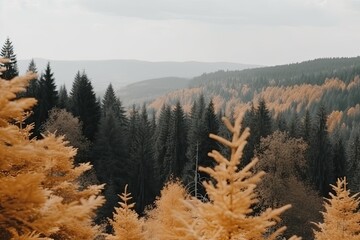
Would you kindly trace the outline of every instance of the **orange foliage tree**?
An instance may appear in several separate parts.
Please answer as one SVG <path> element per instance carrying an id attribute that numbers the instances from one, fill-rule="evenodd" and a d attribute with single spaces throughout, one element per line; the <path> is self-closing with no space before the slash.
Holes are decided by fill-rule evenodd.
<path id="1" fill-rule="evenodd" d="M 323 212 L 324 222 L 316 224 L 319 229 L 314 231 L 316 240 L 340 239 L 353 240 L 360 240 L 360 214 L 359 210 L 360 204 L 360 200 L 357 194 L 351 196 L 349 189 L 346 188 L 346 178 L 342 179 L 338 179 L 336 186 L 332 185 L 335 194 L 330 193 L 331 199 L 326 199 L 325 206 L 325 212 Z"/>
<path id="2" fill-rule="evenodd" d="M 28 98 L 17 99 L 16 94 L 25 90 L 28 81 L 37 77 L 32 73 L 28 73 L 24 76 L 16 77 L 10 81 L 0 80 L 0 239 L 89 239 L 93 239 L 100 234 L 99 228 L 93 224 L 92 218 L 95 210 L 104 202 L 103 197 L 99 196 L 102 186 L 95 185 L 81 186 L 78 181 L 80 176 L 92 167 L 87 163 L 74 166 L 73 162 L 76 150 L 63 141 L 63 137 L 56 137 L 52 133 L 39 140 L 29 138 L 32 125 L 22 128 L 22 123 L 27 115 L 26 111 L 31 109 L 37 100 Z M 0 62 L 6 62 L 2 58 Z"/>

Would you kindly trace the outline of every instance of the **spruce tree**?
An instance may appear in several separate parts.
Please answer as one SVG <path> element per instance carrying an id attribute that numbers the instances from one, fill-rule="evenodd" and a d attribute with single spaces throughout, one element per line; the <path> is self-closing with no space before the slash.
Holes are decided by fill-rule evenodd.
<path id="1" fill-rule="evenodd" d="M 309 143 L 312 129 L 312 120 L 310 115 L 309 110 L 306 110 L 305 115 L 301 123 L 301 134 L 300 134 L 304 141 L 307 141 L 305 142 Z"/>
<path id="2" fill-rule="evenodd" d="M 112 210 L 117 202 L 116 195 L 115 193 L 119 193 L 124 187 L 127 182 L 127 176 L 126 165 L 127 155 L 126 136 L 127 138 L 126 128 L 127 120 L 119 99 L 114 94 L 114 93 L 110 84 L 103 98 L 101 110 L 101 117 L 99 127 L 94 146 L 93 153 L 94 164 L 96 173 L 100 182 L 106 183 L 105 196 L 107 202 L 100 211 L 99 218 L 110 217 Z"/>
<path id="3" fill-rule="evenodd" d="M 146 205 L 150 204 L 155 198 L 156 185 L 154 183 L 154 166 L 151 130 L 147 112 L 145 105 L 141 109 L 140 115 L 134 105 L 130 114 L 129 129 L 129 156 L 128 158 L 130 189 L 133 194 L 136 205 L 136 210 L 139 214 L 142 213 Z"/>
<path id="4" fill-rule="evenodd" d="M 50 63 L 48 63 L 46 68 L 45 71 L 40 78 L 39 82 L 38 103 L 37 114 L 35 117 L 35 128 L 34 132 L 38 137 L 41 130 L 41 125 L 48 119 L 49 115 L 49 111 L 57 105 L 58 97 L 58 93 L 56 89 L 55 81 L 50 65 Z"/>
<path id="5" fill-rule="evenodd" d="M 100 118 L 100 107 L 99 103 L 96 98 L 91 82 L 84 71 L 81 75 L 79 71 L 75 77 L 69 99 L 69 105 L 70 110 L 74 116 L 79 117 L 83 125 L 83 133 L 90 141 L 94 141 L 97 131 Z"/>
<path id="6" fill-rule="evenodd" d="M 155 170 L 157 177 L 158 191 L 162 188 L 167 178 L 167 173 L 165 167 L 165 157 L 167 150 L 168 145 L 167 144 L 168 137 L 170 129 L 171 110 L 169 106 L 164 104 L 161 109 L 156 130 L 154 136 L 155 136 L 154 143 L 154 157 L 156 165 L 155 166 Z"/>
<path id="7" fill-rule="evenodd" d="M 352 190 L 358 192 L 360 191 L 360 138 L 358 134 L 351 140 L 350 140 L 348 152 L 348 161 L 347 174 L 349 178 L 349 184 Z"/>
<path id="8" fill-rule="evenodd" d="M 20 93 L 19 97 L 26 97 L 38 99 L 39 95 L 39 90 L 40 92 L 39 86 L 39 82 L 37 76 L 35 77 L 29 81 L 29 85 L 26 87 L 26 91 L 24 93 Z M 25 124 L 27 125 L 31 123 L 34 123 L 39 113 L 39 108 L 37 103 L 32 109 L 32 111 L 30 115 L 25 120 Z M 29 64 L 27 71 L 28 72 L 32 72 L 36 74 L 37 74 L 38 71 L 37 70 L 36 65 L 33 59 L 32 59 Z"/>
<path id="9" fill-rule="evenodd" d="M 0 66 L 4 67 L 5 69 L 6 70 L 2 72 L 2 79 L 9 80 L 19 75 L 18 70 L 17 64 L 16 55 L 14 52 L 13 46 L 8 36 L 1 50 L 0 57 L 5 58 L 10 60 L 11 61 L 4 63 L 6 62 L 1 63 Z"/>
<path id="10" fill-rule="evenodd" d="M 322 195 L 325 196 L 329 193 L 329 185 L 333 179 L 332 172 L 332 167 L 331 146 L 328 134 L 326 122 L 327 120 L 327 116 L 325 108 L 322 104 L 318 109 L 316 122 L 314 123 L 313 128 L 311 139 L 310 150 L 310 155 L 311 163 L 310 163 L 312 178 L 313 183 L 317 190 L 319 190 Z"/>
<path id="11" fill-rule="evenodd" d="M 345 149 L 341 137 L 339 137 L 334 141 L 336 141 L 333 145 L 333 152 L 332 157 L 333 155 L 333 159 L 332 161 L 334 166 L 333 171 L 333 175 L 334 179 L 344 178 L 346 175 L 346 162 Z"/>
<path id="12" fill-rule="evenodd" d="M 177 103 L 174 110 L 172 111 L 170 121 L 169 128 L 169 132 L 166 144 L 167 145 L 166 154 L 164 160 L 164 166 L 166 170 L 165 172 L 167 180 L 169 180 L 171 176 L 176 178 L 180 177 L 185 165 L 187 161 L 186 157 L 187 143 L 187 128 L 185 115 L 179 101 Z"/>
<path id="13" fill-rule="evenodd" d="M 69 98 L 68 95 L 67 90 L 65 85 L 61 85 L 63 86 L 60 86 L 57 107 L 61 109 L 67 109 L 68 107 Z"/>

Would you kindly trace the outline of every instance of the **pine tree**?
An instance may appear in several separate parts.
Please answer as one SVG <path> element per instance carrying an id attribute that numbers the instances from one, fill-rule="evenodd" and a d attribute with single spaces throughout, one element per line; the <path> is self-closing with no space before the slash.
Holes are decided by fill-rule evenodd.
<path id="1" fill-rule="evenodd" d="M 178 101 L 173 111 L 172 111 L 170 120 L 169 129 L 170 130 L 168 136 L 166 143 L 167 147 L 166 148 L 166 154 L 164 159 L 164 163 L 166 178 L 168 181 L 172 177 L 178 178 L 181 177 L 181 174 L 187 161 L 186 157 L 187 143 L 187 128 L 185 116 L 184 112 L 179 102 Z"/>
<path id="2" fill-rule="evenodd" d="M 119 196 L 123 202 L 119 202 L 120 207 L 115 208 L 115 212 L 113 215 L 113 220 L 109 219 L 110 223 L 113 227 L 114 233 L 113 235 L 107 235 L 105 240 L 145 240 L 145 237 L 143 227 L 144 223 L 142 219 L 140 219 L 137 213 L 133 209 L 135 205 L 134 203 L 128 203 L 132 198 L 130 193 L 127 192 L 127 184 L 123 193 Z"/>
<path id="3" fill-rule="evenodd" d="M 38 113 L 35 117 L 35 133 L 39 136 L 41 129 L 42 124 L 48 119 L 49 115 L 49 111 L 57 105 L 58 97 L 58 93 L 56 89 L 55 81 L 50 65 L 50 63 L 48 63 L 44 73 L 41 77 L 39 81 L 38 103 L 37 112 Z"/>
<path id="4" fill-rule="evenodd" d="M 272 121 L 270 113 L 267 107 L 264 99 L 261 99 L 258 104 L 258 106 L 255 113 L 256 125 L 255 131 L 253 131 L 256 135 L 256 144 L 257 146 L 260 142 L 260 137 L 265 137 L 271 134 L 272 130 Z"/>
<path id="5" fill-rule="evenodd" d="M 114 196 L 113 192 L 120 192 L 127 182 L 128 181 L 126 168 L 127 152 L 126 140 L 127 135 L 126 130 L 127 120 L 124 111 L 118 98 L 114 94 L 114 93 L 110 84 L 105 94 L 102 103 L 100 124 L 93 149 L 93 156 L 95 169 L 98 179 L 102 182 L 106 183 L 105 197 L 107 201 L 105 205 L 102 208 L 100 213 L 98 214 L 100 219 L 104 217 L 110 217 L 112 210 L 117 202 Z"/>
<path id="6" fill-rule="evenodd" d="M 329 185 L 333 179 L 332 172 L 333 167 L 331 153 L 331 146 L 328 134 L 326 122 L 327 120 L 327 116 L 325 108 L 322 104 L 317 113 L 317 119 L 313 126 L 314 126 L 313 133 L 311 137 L 310 152 L 310 157 L 311 163 L 310 163 L 312 178 L 313 183 L 317 190 L 319 190 L 322 195 L 325 196 L 329 193 Z"/>
<path id="7" fill-rule="evenodd" d="M 156 165 L 155 166 L 155 171 L 158 177 L 157 182 L 159 191 L 163 187 L 165 182 L 167 178 L 167 173 L 165 167 L 165 157 L 167 150 L 167 142 L 169 134 L 170 128 L 171 111 L 170 106 L 164 104 L 161 109 L 156 130 L 154 136 L 155 134 L 154 147 L 154 157 Z"/>
<path id="8" fill-rule="evenodd" d="M 129 129 L 129 160 L 128 158 L 130 188 L 133 193 L 136 204 L 136 210 L 139 214 L 142 213 L 146 205 L 150 204 L 154 200 L 156 188 L 156 184 L 154 184 L 154 169 L 155 169 L 153 157 L 152 139 L 149 120 L 145 104 L 141 110 L 140 115 L 134 105 L 130 114 Z"/>
<path id="9" fill-rule="evenodd" d="M 355 139 L 350 140 L 348 154 L 348 162 L 347 174 L 349 177 L 349 184 L 352 190 L 356 191 L 356 192 L 360 191 L 360 142 L 360 138 L 358 134 L 353 138 Z"/>
<path id="10" fill-rule="evenodd" d="M 0 66 L 5 68 L 5 72 L 4 70 L 2 74 L 2 79 L 9 80 L 19 75 L 18 70 L 17 64 L 16 55 L 14 52 L 13 46 L 8 36 L 1 50 L 0 56 L 1 58 L 10 59 L 8 60 L 10 61 L 1 63 Z"/>
<path id="11" fill-rule="evenodd" d="M 80 119 L 83 124 L 83 135 L 91 141 L 95 141 L 95 135 L 97 132 L 98 126 L 100 119 L 100 107 L 99 103 L 96 98 L 92 85 L 85 72 L 84 71 L 81 75 L 79 71 L 75 77 L 69 99 L 69 107 L 72 114 Z"/>
<path id="12" fill-rule="evenodd" d="M 305 115 L 302 121 L 301 126 L 301 137 L 308 143 L 309 143 L 312 129 L 312 122 L 310 114 L 308 110 L 306 110 Z"/>
<path id="13" fill-rule="evenodd" d="M 73 160 L 76 150 L 65 143 L 62 138 L 58 138 L 51 134 L 40 140 L 29 139 L 31 126 L 23 128 L 21 122 L 24 118 L 25 111 L 35 104 L 36 100 L 27 98 L 23 99 L 16 99 L 16 94 L 20 91 L 24 91 L 29 80 L 36 78 L 36 75 L 28 73 L 25 77 L 17 77 L 9 81 L 0 79 L 0 109 L 2 109 L 0 116 L 0 173 L 0 199 L 1 204 L 0 219 L 0 239 L 53 239 L 57 240 L 64 239 L 93 239 L 100 234 L 99 228 L 93 225 L 92 219 L 95 210 L 103 203 L 103 198 L 98 196 L 103 186 L 89 185 L 79 186 L 79 177 L 92 167 L 88 164 L 84 164 L 74 167 Z"/>
<path id="14" fill-rule="evenodd" d="M 345 178 L 343 179 L 338 179 L 337 184 L 332 186 L 334 193 L 330 193 L 330 198 L 326 199 L 325 206 L 325 212 L 322 213 L 324 218 L 324 222 L 316 224 L 319 230 L 315 230 L 315 239 L 318 240 L 339 239 L 356 240 L 360 240 L 360 212 L 358 211 L 360 206 L 360 200 L 357 194 L 350 196 L 350 190 L 346 188 L 347 183 Z"/>
<path id="15" fill-rule="evenodd" d="M 59 90 L 58 99 L 57 107 L 61 109 L 68 109 L 69 99 L 66 87 L 65 85 L 61 85 Z"/>
<path id="16" fill-rule="evenodd" d="M 334 141 L 336 141 L 333 145 L 333 155 L 332 153 L 333 158 L 332 161 L 334 166 L 333 170 L 333 174 L 332 174 L 335 179 L 344 178 L 346 175 L 346 164 L 345 149 L 341 137 L 339 137 Z"/>
<path id="17" fill-rule="evenodd" d="M 37 78 L 38 77 L 35 78 L 30 80 L 25 92 L 20 94 L 19 96 L 21 97 L 36 98 L 36 100 L 39 96 L 39 82 Z M 31 113 L 25 121 L 26 126 L 27 125 L 35 122 L 36 118 L 39 114 L 39 109 L 38 104 L 32 108 L 32 112 Z M 33 59 L 32 59 L 29 64 L 27 72 L 32 72 L 37 74 L 37 70 L 36 65 Z"/>

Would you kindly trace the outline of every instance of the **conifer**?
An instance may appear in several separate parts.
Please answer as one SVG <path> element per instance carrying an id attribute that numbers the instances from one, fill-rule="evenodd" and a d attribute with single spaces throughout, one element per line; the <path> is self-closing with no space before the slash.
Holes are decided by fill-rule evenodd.
<path id="1" fill-rule="evenodd" d="M 254 189 L 265 173 L 259 172 L 255 174 L 251 171 L 258 160 L 254 158 L 247 166 L 242 169 L 238 169 L 243 149 L 246 143 L 246 139 L 249 135 L 249 129 L 240 132 L 241 117 L 238 117 L 233 126 L 225 117 L 223 120 L 227 128 L 233 133 L 232 142 L 211 133 L 210 137 L 222 144 L 230 148 L 231 152 L 230 159 L 226 159 L 222 154 L 215 150 L 208 154 L 215 160 L 217 164 L 214 168 L 208 167 L 199 167 L 200 170 L 209 174 L 215 181 L 207 181 L 203 183 L 209 198 L 209 202 L 197 202 L 192 209 L 196 212 L 196 223 L 190 226 L 189 232 L 193 232 L 197 239 L 216 239 L 220 240 L 231 239 L 274 239 L 284 231 L 287 227 L 282 227 L 270 234 L 270 229 L 273 229 L 280 221 L 280 214 L 292 206 L 286 205 L 276 209 L 268 209 L 258 215 L 254 215 L 252 206 L 258 202 L 257 195 Z M 292 239 L 297 239 L 297 237 L 292 237 Z"/>
<path id="2" fill-rule="evenodd" d="M 191 201 L 189 196 L 182 184 L 178 181 L 169 181 L 161 191 L 160 197 L 155 202 L 155 208 L 147 212 L 146 231 L 148 236 L 153 236 L 153 239 L 162 240 L 176 240 L 180 239 L 185 240 L 197 240 L 186 230 L 186 225 L 190 225 L 193 221 L 191 209 L 186 203 L 186 201 Z"/>
<path id="3" fill-rule="evenodd" d="M 88 164 L 81 164 L 75 168 L 73 161 L 76 150 L 63 141 L 63 137 L 56 137 L 52 133 L 39 140 L 29 139 L 31 124 L 23 128 L 23 121 L 27 111 L 36 103 L 36 99 L 28 98 L 16 99 L 16 94 L 21 91 L 25 91 L 26 86 L 30 80 L 36 78 L 36 74 L 28 73 L 24 76 L 16 77 L 8 82 L 0 78 L 0 210 L 0 239 L 92 239 L 99 235 L 99 228 L 93 225 L 92 219 L 94 212 L 103 202 L 103 198 L 98 196 L 103 186 L 92 185 L 84 186 L 79 186 L 79 177 L 92 167 Z M 0 59 L 1 63 L 5 61 Z"/>
<path id="4" fill-rule="evenodd" d="M 360 200 L 357 194 L 350 196 L 350 190 L 346 188 L 347 183 L 345 178 L 343 179 L 338 179 L 336 185 L 331 185 L 333 189 L 334 193 L 330 193 L 330 198 L 325 200 L 325 212 L 322 213 L 324 218 L 324 222 L 316 224 L 319 230 L 315 230 L 315 239 L 318 240 L 339 239 L 354 240 L 360 240 L 360 211 L 359 213 Z"/>
<path id="5" fill-rule="evenodd" d="M 112 226 L 114 231 L 114 235 L 107 235 L 105 240 L 145 240 L 143 225 L 144 225 L 143 220 L 139 218 L 138 214 L 133 210 L 135 203 L 128 203 L 132 198 L 130 193 L 127 192 L 127 184 L 123 193 L 119 196 L 123 202 L 119 202 L 120 206 L 121 207 L 115 208 L 115 212 L 113 216 L 113 220 L 109 220 Z"/>

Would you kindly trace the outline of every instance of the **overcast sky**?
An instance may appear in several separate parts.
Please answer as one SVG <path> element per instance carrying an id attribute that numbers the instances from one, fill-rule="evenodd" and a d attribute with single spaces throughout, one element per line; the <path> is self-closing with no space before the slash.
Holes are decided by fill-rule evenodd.
<path id="1" fill-rule="evenodd" d="M 12 41 L 19 60 L 37 57 L 60 60 L 117 59 L 133 59 L 155 61 L 222 61 L 268 65 L 272 65 L 296 62 L 322 57 L 358 56 L 360 48 L 360 0 L 0 0 L 0 41 L 2 45 L 8 35 Z"/>

